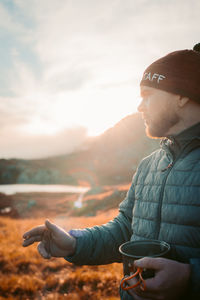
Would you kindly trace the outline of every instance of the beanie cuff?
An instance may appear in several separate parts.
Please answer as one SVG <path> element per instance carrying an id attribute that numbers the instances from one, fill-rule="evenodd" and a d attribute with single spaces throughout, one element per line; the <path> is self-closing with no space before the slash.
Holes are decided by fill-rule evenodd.
<path id="1" fill-rule="evenodd" d="M 200 52 L 193 50 L 181 50 L 170 53 L 159 59 L 150 65 L 145 71 L 142 79 L 140 83 L 141 86 L 146 86 L 154 88 L 168 92 L 174 94 L 176 94 L 187 97 L 190 99 L 200 103 Z"/>

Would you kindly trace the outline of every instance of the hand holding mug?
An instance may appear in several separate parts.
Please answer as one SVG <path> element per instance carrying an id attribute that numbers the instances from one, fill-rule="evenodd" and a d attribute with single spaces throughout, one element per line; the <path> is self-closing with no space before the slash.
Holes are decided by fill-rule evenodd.
<path id="1" fill-rule="evenodd" d="M 170 245 L 163 241 L 151 240 L 144 240 L 142 241 L 132 241 L 125 243 L 120 246 L 119 250 L 122 255 L 123 261 L 124 273 L 125 277 L 121 280 L 121 288 L 124 290 L 129 290 L 140 286 L 141 289 L 145 291 L 146 287 L 145 279 L 150 278 L 154 276 L 154 270 L 149 268 L 135 267 L 134 261 L 143 257 L 162 257 L 166 256 L 170 249 Z M 132 285 L 126 283 L 132 279 L 137 277 L 138 281 Z"/>
<path id="2" fill-rule="evenodd" d="M 129 290 L 129 293 L 136 299 L 152 299 L 156 300 L 160 299 L 167 300 L 175 300 L 184 298 L 185 299 L 191 299 L 187 294 L 187 290 L 189 287 L 189 281 L 191 270 L 189 264 L 182 263 L 172 260 L 161 257 L 155 258 L 149 257 L 145 257 L 135 261 L 135 268 L 150 269 L 154 270 L 154 277 L 145 280 L 146 286 L 145 290 L 141 289 L 141 286 Z M 127 283 L 130 285 L 135 284 L 131 278 Z"/>

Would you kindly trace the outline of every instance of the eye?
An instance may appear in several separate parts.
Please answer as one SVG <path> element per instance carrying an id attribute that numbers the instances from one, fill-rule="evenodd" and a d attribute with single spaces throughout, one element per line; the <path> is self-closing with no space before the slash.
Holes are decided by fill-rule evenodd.
<path id="1" fill-rule="evenodd" d="M 147 92 L 142 92 L 141 94 L 141 98 L 144 99 L 148 98 L 149 97 L 149 93 Z"/>
<path id="2" fill-rule="evenodd" d="M 142 97 L 144 103 L 147 104 L 149 100 L 150 99 L 146 96 L 147 97 Z"/>

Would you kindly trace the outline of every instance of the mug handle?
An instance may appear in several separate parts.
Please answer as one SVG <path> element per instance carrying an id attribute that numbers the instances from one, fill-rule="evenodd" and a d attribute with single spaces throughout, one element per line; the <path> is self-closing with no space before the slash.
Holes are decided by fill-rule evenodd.
<path id="1" fill-rule="evenodd" d="M 135 273 L 127 277 L 124 277 L 121 282 L 121 287 L 123 290 L 127 290 L 132 289 L 140 285 L 141 285 L 141 288 L 144 292 L 146 289 L 146 285 L 145 281 L 142 276 L 142 273 L 143 269 L 138 267 Z M 138 275 L 139 275 L 139 279 L 137 283 L 131 286 L 127 286 L 126 284 L 126 280 L 127 281 L 137 276 Z"/>

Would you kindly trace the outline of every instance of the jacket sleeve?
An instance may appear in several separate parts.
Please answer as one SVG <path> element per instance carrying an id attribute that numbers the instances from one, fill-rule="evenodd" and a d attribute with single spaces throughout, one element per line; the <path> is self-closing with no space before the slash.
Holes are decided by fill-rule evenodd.
<path id="1" fill-rule="evenodd" d="M 120 245 L 125 242 L 129 240 L 132 234 L 131 224 L 132 218 L 132 213 L 134 202 L 134 184 L 133 182 L 130 188 L 125 199 L 121 203 L 119 207 L 119 213 L 117 217 L 113 220 L 103 225 L 99 226 L 95 226 L 91 228 L 87 228 L 82 230 L 71 230 L 69 233 L 75 237 L 77 241 L 76 247 L 76 251 L 74 255 L 69 257 L 64 258 L 68 261 L 78 265 L 93 265 L 106 264 L 116 262 L 121 262 L 121 256 L 118 250 Z"/>

